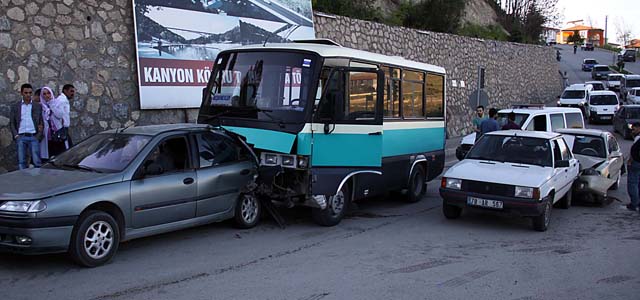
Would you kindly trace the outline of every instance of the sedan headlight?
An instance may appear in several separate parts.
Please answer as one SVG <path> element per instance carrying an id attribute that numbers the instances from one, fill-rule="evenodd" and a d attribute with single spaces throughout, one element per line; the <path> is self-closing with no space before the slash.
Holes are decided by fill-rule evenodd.
<path id="1" fill-rule="evenodd" d="M 443 178 L 442 181 L 442 187 L 450 189 L 459 190 L 461 190 L 462 186 L 461 188 L 462 181 L 461 179 L 449 178 Z"/>
<path id="2" fill-rule="evenodd" d="M 528 187 L 516 186 L 515 189 L 515 195 L 513 196 L 520 198 L 534 199 L 538 199 L 539 197 L 539 189 L 537 188 Z"/>
<path id="3" fill-rule="evenodd" d="M 632 129 L 633 125 L 632 124 L 628 124 L 628 129 Z"/>
<path id="4" fill-rule="evenodd" d="M 0 205 L 0 211 L 19 212 L 37 213 L 45 210 L 47 206 L 44 201 L 39 200 L 36 201 L 7 201 Z"/>

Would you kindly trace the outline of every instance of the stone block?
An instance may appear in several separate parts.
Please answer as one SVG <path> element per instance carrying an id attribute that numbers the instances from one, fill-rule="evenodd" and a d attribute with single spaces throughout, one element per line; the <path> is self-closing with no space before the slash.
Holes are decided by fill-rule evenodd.
<path id="1" fill-rule="evenodd" d="M 8 9 L 6 13 L 7 17 L 13 20 L 18 21 L 24 21 L 25 19 L 25 13 L 23 9 L 19 7 L 13 7 L 13 8 Z"/>

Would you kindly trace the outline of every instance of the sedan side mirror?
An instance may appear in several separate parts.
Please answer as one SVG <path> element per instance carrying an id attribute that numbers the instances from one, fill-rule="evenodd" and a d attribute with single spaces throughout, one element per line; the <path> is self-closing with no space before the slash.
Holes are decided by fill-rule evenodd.
<path id="1" fill-rule="evenodd" d="M 558 168 L 567 168 L 571 165 L 570 164 L 569 160 L 560 160 L 555 162 L 555 167 Z"/>
<path id="2" fill-rule="evenodd" d="M 610 153 L 610 157 L 613 158 L 619 158 L 623 156 L 623 154 L 619 151 L 614 151 Z"/>

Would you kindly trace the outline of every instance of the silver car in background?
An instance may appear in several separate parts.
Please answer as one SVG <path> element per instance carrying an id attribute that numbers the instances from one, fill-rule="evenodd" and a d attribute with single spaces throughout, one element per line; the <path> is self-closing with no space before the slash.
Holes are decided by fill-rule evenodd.
<path id="1" fill-rule="evenodd" d="M 234 218 L 238 227 L 247 228 L 257 225 L 261 210 L 260 204 L 251 191 L 257 176 L 257 159 L 251 149 L 234 134 L 214 129 L 209 126 L 190 124 L 179 124 L 136 127 L 107 131 L 88 138 L 57 157 L 41 169 L 28 169 L 0 175 L 0 249 L 27 254 L 36 253 L 69 252 L 74 260 L 83 266 L 94 267 L 105 263 L 113 257 L 121 241 L 128 240 Z"/>

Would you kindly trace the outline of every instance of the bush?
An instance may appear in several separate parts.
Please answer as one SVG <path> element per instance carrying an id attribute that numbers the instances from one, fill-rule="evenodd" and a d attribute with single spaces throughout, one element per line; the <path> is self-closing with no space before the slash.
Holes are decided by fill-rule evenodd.
<path id="1" fill-rule="evenodd" d="M 382 22 L 384 20 L 381 10 L 375 6 L 375 0 L 362 0 L 358 1 L 344 0 L 312 0 L 313 10 L 317 10 L 322 12 L 340 15 L 363 20 Z"/>
<path id="2" fill-rule="evenodd" d="M 625 69 L 624 68 L 621 72 L 618 67 L 614 65 L 609 65 L 609 68 L 613 70 L 622 74 L 632 74 L 632 73 L 628 71 Z"/>
<path id="3" fill-rule="evenodd" d="M 507 41 L 509 38 L 509 36 L 501 27 L 493 25 L 485 26 L 470 23 L 466 23 L 457 33 L 459 35 L 478 38 L 489 39 L 503 41 Z"/>

